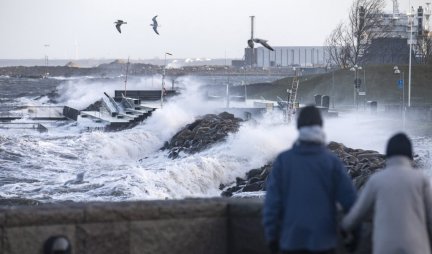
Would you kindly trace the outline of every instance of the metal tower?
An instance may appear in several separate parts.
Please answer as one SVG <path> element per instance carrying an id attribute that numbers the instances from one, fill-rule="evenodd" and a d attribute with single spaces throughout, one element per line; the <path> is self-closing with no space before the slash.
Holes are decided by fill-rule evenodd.
<path id="1" fill-rule="evenodd" d="M 398 0 L 393 0 L 393 17 L 395 17 L 399 16 L 399 7 Z"/>
<path id="2" fill-rule="evenodd" d="M 250 58 L 250 67 L 253 68 L 254 66 L 254 61 L 255 63 L 254 56 L 254 50 L 253 46 L 254 42 L 253 43 L 254 35 L 254 20 L 255 16 L 250 16 L 251 20 L 251 34 L 250 43 L 252 43 L 248 46 L 250 46 L 250 53 L 251 51 Z M 246 57 L 245 60 L 246 62 Z"/>
<path id="3" fill-rule="evenodd" d="M 251 40 L 255 39 L 254 38 L 254 20 L 255 16 L 250 16 L 251 20 Z"/>
<path id="4" fill-rule="evenodd" d="M 431 13 L 431 6 L 430 8 L 431 3 L 430 2 L 426 2 L 426 8 L 424 12 L 425 21 L 424 28 L 427 32 L 430 32 L 430 22 L 429 24 Z"/>

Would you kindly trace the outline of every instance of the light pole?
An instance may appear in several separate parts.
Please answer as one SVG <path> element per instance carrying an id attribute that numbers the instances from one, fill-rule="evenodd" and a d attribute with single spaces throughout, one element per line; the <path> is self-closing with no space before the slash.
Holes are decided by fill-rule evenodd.
<path id="1" fill-rule="evenodd" d="M 412 106 L 411 105 L 411 76 L 412 56 L 412 38 L 413 30 L 414 12 L 412 6 L 410 6 L 410 12 L 408 13 L 410 28 L 410 40 L 409 45 L 410 43 L 409 52 L 409 70 L 408 87 L 408 107 Z"/>
<path id="2" fill-rule="evenodd" d="M 365 109 L 365 104 L 367 100 L 367 91 L 366 76 L 366 68 L 367 67 L 363 68 L 363 76 L 364 92 L 364 107 Z"/>
<path id="3" fill-rule="evenodd" d="M 358 71 L 363 69 L 362 68 L 362 67 L 355 64 L 354 66 L 350 68 L 350 71 L 353 71 L 355 73 L 354 88 L 354 106 L 356 109 L 356 110 L 358 109 L 357 100 L 357 95 L 360 88 L 361 83 L 361 79 L 358 78 Z"/>
<path id="4" fill-rule="evenodd" d="M 399 66 L 394 66 L 394 74 L 399 74 L 399 77 L 398 86 L 401 86 L 402 90 L 402 110 L 406 109 L 405 108 L 405 97 L 404 78 L 404 74 L 403 70 L 402 73 L 398 67 Z"/>
<path id="5" fill-rule="evenodd" d="M 165 51 L 164 57 L 164 61 L 163 74 L 162 78 L 161 95 L 161 109 L 163 106 L 163 98 L 165 91 L 165 84 L 166 68 L 166 59 L 167 55 L 173 56 L 171 55 L 173 54 L 166 52 Z"/>
<path id="6" fill-rule="evenodd" d="M 405 103 L 405 91 L 404 76 L 404 72 L 399 70 L 398 66 L 394 66 L 394 74 L 399 74 L 399 77 L 398 86 L 402 86 L 402 107 L 401 112 L 402 110 L 403 125 L 403 129 L 405 129 L 405 110 L 406 112 Z"/>
<path id="7" fill-rule="evenodd" d="M 335 97 L 334 88 L 335 81 L 334 78 L 334 69 L 331 65 L 330 62 L 327 66 L 327 71 L 331 71 L 332 75 L 332 84 L 331 93 L 332 99 L 331 97 L 332 106 L 333 110 L 335 107 L 334 102 L 335 100 L 334 95 Z"/>
<path id="8" fill-rule="evenodd" d="M 47 77 L 48 77 L 49 73 L 48 72 L 48 68 L 49 62 L 47 50 L 50 45 L 48 44 L 44 44 L 45 50 L 45 57 L 44 61 L 45 67 L 46 70 L 44 75 L 42 76 Z"/>

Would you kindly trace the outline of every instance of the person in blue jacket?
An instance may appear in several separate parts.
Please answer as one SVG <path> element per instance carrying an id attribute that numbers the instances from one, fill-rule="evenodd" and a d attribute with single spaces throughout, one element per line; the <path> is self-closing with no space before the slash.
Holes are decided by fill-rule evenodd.
<path id="1" fill-rule="evenodd" d="M 322 129 L 323 121 L 319 110 L 313 106 L 305 106 L 300 112 L 297 121 L 297 127 L 299 131 L 299 136 L 292 148 L 279 154 L 273 163 L 273 167 L 267 180 L 265 200 L 263 214 L 263 221 L 267 243 L 272 253 L 280 252 L 285 253 L 335 253 L 337 241 L 337 203 L 341 204 L 343 211 L 347 213 L 356 200 L 356 191 L 341 161 L 325 147 L 325 135 Z"/>

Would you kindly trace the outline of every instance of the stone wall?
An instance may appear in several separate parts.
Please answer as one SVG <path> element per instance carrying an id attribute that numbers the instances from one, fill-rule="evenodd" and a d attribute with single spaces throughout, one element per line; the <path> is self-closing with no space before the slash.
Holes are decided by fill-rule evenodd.
<path id="1" fill-rule="evenodd" d="M 201 254 L 268 253 L 265 245 L 261 220 L 262 200 L 214 199 L 191 199 L 175 201 L 155 201 L 104 203 L 75 203 L 64 205 L 45 205 L 29 207 L 25 206 L 4 208 L 0 209 L 0 253 L 11 254 L 38 254 L 43 252 L 43 244 L 51 236 L 63 235 L 69 239 L 72 245 L 72 253 L 113 254 L 131 253 L 188 254 Z"/>

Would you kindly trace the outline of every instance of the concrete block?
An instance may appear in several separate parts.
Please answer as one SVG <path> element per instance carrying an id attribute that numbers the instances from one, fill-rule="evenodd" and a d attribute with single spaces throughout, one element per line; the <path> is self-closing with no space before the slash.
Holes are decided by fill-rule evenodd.
<path id="1" fill-rule="evenodd" d="M 264 229 L 262 225 L 262 220 L 260 215 L 255 217 L 243 217 L 245 218 L 238 217 L 230 218 L 228 227 L 229 235 L 228 239 L 229 243 L 230 253 L 241 254 L 257 254 L 270 253 L 266 245 L 264 235 Z"/>
<path id="2" fill-rule="evenodd" d="M 187 200 L 166 201 L 160 203 L 159 214 L 160 219 L 186 218 L 207 217 L 205 218 L 214 217 L 225 217 L 227 214 L 227 202 L 222 199 L 185 199 Z"/>
<path id="3" fill-rule="evenodd" d="M 75 249 L 76 246 L 75 241 L 75 225 L 51 225 L 49 226 L 38 226 L 18 227 L 4 228 L 3 235 L 3 244 L 4 242 L 3 251 L 4 254 L 13 254 L 42 253 L 44 244 L 47 239 L 52 236 L 59 235 L 63 235 L 68 238 L 72 245 L 72 253 L 78 253 Z"/>
<path id="4" fill-rule="evenodd" d="M 233 217 L 260 217 L 261 219 L 264 199 L 243 199 L 245 200 L 237 199 L 233 199 L 229 200 L 228 212 L 228 216 L 232 218 Z"/>
<path id="5" fill-rule="evenodd" d="M 83 221 L 84 217 L 84 213 L 82 209 L 76 208 L 72 208 L 61 206 L 49 206 L 45 207 L 29 207 L 13 209 L 5 210 L 5 225 L 8 227 L 13 227 L 39 225 L 45 225 L 68 224 L 74 224 Z"/>
<path id="6" fill-rule="evenodd" d="M 155 219 L 159 217 L 159 205 L 155 202 L 124 202 L 120 203 L 93 203 L 88 205 L 85 209 L 85 222 L 114 222 L 134 220 L 148 220 Z"/>
<path id="7" fill-rule="evenodd" d="M 120 222 L 118 223 L 97 223 L 89 224 L 77 225 L 77 247 L 78 253 L 83 254 L 105 254 L 109 253 L 122 254 L 129 254 L 129 222 Z"/>
<path id="8" fill-rule="evenodd" d="M 221 199 L 187 199 L 185 200 L 151 201 L 141 202 L 101 203 L 91 203 L 85 207 L 85 222 L 93 223 L 95 222 L 136 221 L 175 218 L 194 218 L 198 216 L 203 217 L 217 217 L 226 216 L 227 208 L 227 202 Z"/>
<path id="9" fill-rule="evenodd" d="M 0 227 L 4 226 L 6 222 L 6 217 L 4 211 L 0 211 Z"/>
<path id="10" fill-rule="evenodd" d="M 199 254 L 203 253 L 210 254 L 223 254 L 227 253 L 227 220 L 224 218 L 197 218 L 193 219 L 171 219 L 152 221 L 144 221 L 131 223 L 130 250 L 130 254 L 151 254 L 155 253 L 162 254 L 169 254 L 173 253 L 180 254 Z"/>
<path id="11" fill-rule="evenodd" d="M 2 254 L 4 253 L 3 244 L 4 233 L 3 232 L 4 230 L 3 226 L 0 226 L 0 253 Z"/>

